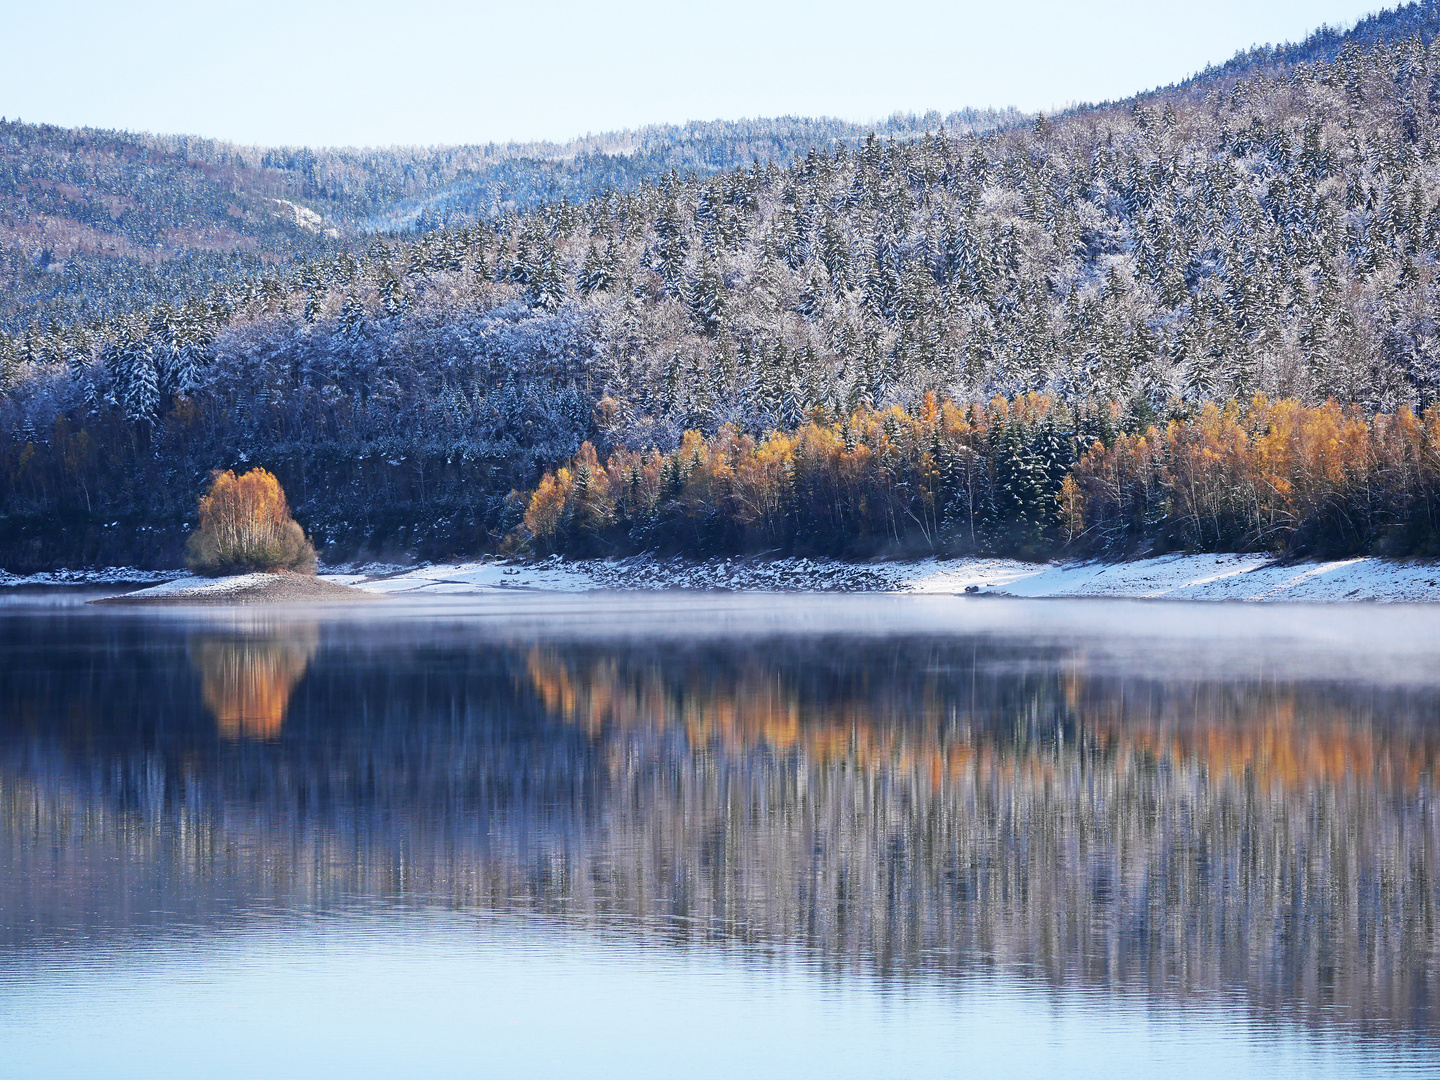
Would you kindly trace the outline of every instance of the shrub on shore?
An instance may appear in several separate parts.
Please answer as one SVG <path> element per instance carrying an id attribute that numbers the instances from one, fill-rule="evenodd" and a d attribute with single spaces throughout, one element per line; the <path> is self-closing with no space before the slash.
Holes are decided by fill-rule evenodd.
<path id="1" fill-rule="evenodd" d="M 291 516 L 283 489 L 273 474 L 257 466 L 241 476 L 230 470 L 212 473 L 211 486 L 199 503 L 200 526 L 186 544 L 186 564 L 193 572 L 207 577 L 259 571 L 290 571 L 314 574 L 317 554 L 298 523 Z"/>

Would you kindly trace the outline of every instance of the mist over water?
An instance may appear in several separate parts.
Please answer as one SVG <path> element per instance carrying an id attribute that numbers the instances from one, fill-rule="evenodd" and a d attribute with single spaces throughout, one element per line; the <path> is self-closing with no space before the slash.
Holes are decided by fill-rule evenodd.
<path id="1" fill-rule="evenodd" d="M 1440 728 L 1440 614 L 1427 607 L 1281 607 L 907 597 L 569 596 L 513 594 L 334 609 L 104 611 L 15 599 L 0 603 L 0 1042 L 21 1075 L 250 1075 L 301 1070 L 367 1075 L 390 1067 L 440 1075 L 1127 1075 L 1310 1075 L 1425 1074 L 1440 1068 L 1436 1029 Z"/>

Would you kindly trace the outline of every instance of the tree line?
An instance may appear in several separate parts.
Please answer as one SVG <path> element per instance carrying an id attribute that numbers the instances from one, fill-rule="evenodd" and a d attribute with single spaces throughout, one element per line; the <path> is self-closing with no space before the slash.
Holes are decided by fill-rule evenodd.
<path id="1" fill-rule="evenodd" d="M 711 437 L 690 430 L 672 452 L 619 450 L 602 463 L 589 441 L 569 463 L 544 475 L 531 497 L 511 545 L 579 555 L 612 555 L 654 550 L 712 555 L 772 552 L 829 555 L 1005 553 L 1032 556 L 1062 553 L 1112 556 L 1180 550 L 1302 551 L 1327 554 L 1440 555 L 1440 409 L 1371 414 L 1331 402 L 1310 408 L 1294 400 L 1208 403 L 1196 414 L 1127 434 L 1118 406 L 1072 409 L 1041 395 L 963 406 L 927 395 L 918 411 L 860 409 L 836 421 L 817 420 L 757 439 L 728 424 Z"/>

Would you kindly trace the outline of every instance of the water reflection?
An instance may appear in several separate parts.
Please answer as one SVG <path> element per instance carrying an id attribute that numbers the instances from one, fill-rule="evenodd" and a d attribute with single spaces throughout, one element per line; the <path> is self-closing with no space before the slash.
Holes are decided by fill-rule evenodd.
<path id="1" fill-rule="evenodd" d="M 358 903 L 560 916 L 597 929 L 654 934 L 671 946 L 805 945 L 833 970 L 864 970 L 888 979 L 1016 971 L 1060 990 L 1131 990 L 1171 1005 L 1243 998 L 1247 1009 L 1310 1027 L 1430 1040 L 1440 957 L 1440 828 L 1433 797 L 1440 757 L 1440 677 L 1393 684 L 1331 679 L 1324 668 L 1230 678 L 1092 660 L 1088 641 L 979 635 L 625 641 L 489 636 L 461 627 L 298 623 L 227 630 L 160 619 L 0 619 L 0 946 L 36 948 L 81 937 L 99 946 L 176 927 L 245 925 L 257 912 L 326 910 Z"/>
<path id="2" fill-rule="evenodd" d="M 716 745 L 733 754 L 760 747 L 817 762 L 846 758 L 859 768 L 916 771 L 937 786 L 993 759 L 998 750 L 1014 768 L 1053 775 L 1057 761 L 1082 755 L 1118 763 L 1136 759 L 1199 767 L 1208 780 L 1241 779 L 1262 791 L 1302 792 L 1321 784 L 1352 783 L 1400 793 L 1434 784 L 1440 763 L 1440 731 L 1423 724 L 1400 735 L 1372 721 L 1357 724 L 1349 702 L 1335 703 L 1332 687 L 1270 682 L 1183 682 L 1179 685 L 1086 677 L 1082 656 L 1068 655 L 1044 683 L 1028 686 L 1027 708 L 1045 713 L 1031 718 L 1025 737 L 995 739 L 997 684 L 989 697 L 955 700 L 952 675 L 935 653 L 913 656 L 904 686 L 873 686 L 873 673 L 827 669 L 823 694 L 789 679 L 768 653 L 752 653 L 743 665 L 688 666 L 679 676 L 654 660 L 622 667 L 611 650 L 597 654 L 535 646 L 526 661 L 533 687 L 547 709 L 598 737 L 616 729 L 680 729 L 692 747 Z M 963 725 L 964 737 L 954 738 L 957 723 Z"/>
<path id="3" fill-rule="evenodd" d="M 306 670 L 319 644 L 319 628 L 315 623 L 282 623 L 270 629 L 243 633 L 198 632 L 189 642 L 190 659 L 202 676 L 202 699 L 214 717 L 221 735 L 226 738 L 274 739 L 280 732 L 291 694 Z"/>

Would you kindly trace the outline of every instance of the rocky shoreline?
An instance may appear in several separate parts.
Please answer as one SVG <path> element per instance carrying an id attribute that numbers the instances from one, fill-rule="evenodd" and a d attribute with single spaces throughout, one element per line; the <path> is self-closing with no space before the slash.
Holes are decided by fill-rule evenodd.
<path id="1" fill-rule="evenodd" d="M 686 590 L 776 593 L 850 592 L 1055 597 L 1094 597 L 1262 602 L 1440 602 L 1440 566 L 1433 562 L 1354 558 L 1345 560 L 1286 562 L 1255 554 L 1179 554 L 1121 562 L 1065 561 L 1030 563 L 1009 559 L 976 557 L 859 563 L 833 559 L 771 558 L 693 560 L 648 558 L 567 560 L 558 557 L 532 562 L 485 561 L 405 568 L 370 565 L 331 575 L 333 580 L 389 595 L 461 595 L 501 589 L 525 589 L 560 592 Z"/>

